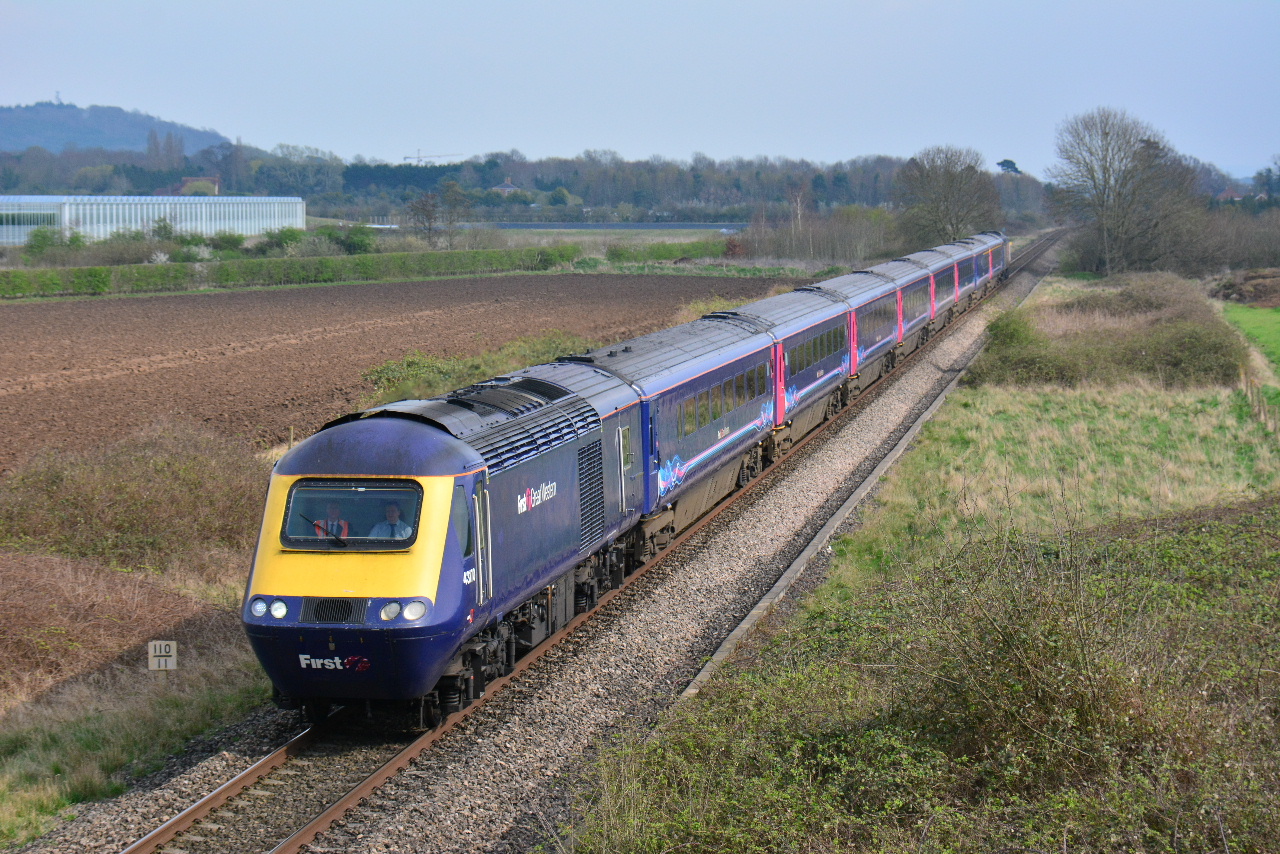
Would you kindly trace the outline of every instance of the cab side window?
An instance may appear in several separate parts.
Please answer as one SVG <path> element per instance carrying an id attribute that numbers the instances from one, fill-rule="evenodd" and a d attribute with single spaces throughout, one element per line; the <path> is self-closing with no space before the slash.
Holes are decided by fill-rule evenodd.
<path id="1" fill-rule="evenodd" d="M 469 508 L 469 496 L 462 485 L 455 486 L 450 516 L 450 523 L 459 542 L 464 557 L 471 556 L 474 549 Z"/>

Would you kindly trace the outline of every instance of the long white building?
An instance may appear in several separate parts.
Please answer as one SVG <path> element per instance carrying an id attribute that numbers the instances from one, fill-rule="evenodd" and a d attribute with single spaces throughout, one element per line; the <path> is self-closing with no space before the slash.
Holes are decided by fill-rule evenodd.
<path id="1" fill-rule="evenodd" d="M 0 196 L 0 245 L 23 245 L 33 229 L 44 226 L 59 229 L 66 235 L 76 231 L 89 240 L 103 239 L 118 231 L 149 230 L 163 217 L 177 232 L 211 236 L 220 231 L 250 236 L 285 227 L 305 228 L 305 201 L 295 197 L 171 196 Z"/>

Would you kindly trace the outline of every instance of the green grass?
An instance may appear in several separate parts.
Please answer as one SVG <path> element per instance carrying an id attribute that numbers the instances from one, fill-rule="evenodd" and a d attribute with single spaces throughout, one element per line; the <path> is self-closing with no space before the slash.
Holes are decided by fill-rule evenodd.
<path id="1" fill-rule="evenodd" d="M 580 852 L 766 852 L 1213 851 L 1268 852 L 1280 821 L 1280 774 L 1274 718 L 1280 681 L 1272 662 L 1280 637 L 1280 554 L 1270 532 L 1280 526 L 1280 495 L 1259 504 L 1130 527 L 1032 537 L 1011 531 L 900 569 L 893 582 L 867 588 L 848 602 L 823 601 L 764 641 L 753 657 L 712 682 L 694 701 L 676 708 L 653 734 L 626 739 L 606 750 L 585 821 L 574 830 Z"/>
<path id="2" fill-rule="evenodd" d="M 374 385 L 375 390 L 366 405 L 373 406 L 404 399 L 421 399 L 437 395 L 528 366 L 553 361 L 558 357 L 591 349 L 600 345 L 587 339 L 555 331 L 543 335 L 521 338 L 506 344 L 496 350 L 469 357 L 453 357 L 437 356 L 416 351 L 399 360 L 393 360 L 366 371 L 361 377 Z"/>
<path id="3" fill-rule="evenodd" d="M 897 472 L 877 495 L 880 508 L 856 533 L 835 545 L 842 557 L 833 575 L 849 581 L 869 568 L 883 572 L 922 551 L 957 545 L 975 533 L 995 533 L 1011 523 L 1025 530 L 1048 533 L 1068 519 L 1074 525 L 1096 525 L 1116 516 L 1137 518 L 1218 503 L 1280 487 L 1280 444 L 1251 415 L 1241 393 L 1222 389 L 1199 389 L 1171 392 L 1152 387 L 1134 386 L 1116 389 L 1085 389 L 985 387 L 958 391 L 923 430 L 918 445 L 898 463 Z"/>
<path id="4" fill-rule="evenodd" d="M 1227 319 L 1242 331 L 1267 357 L 1274 366 L 1280 367 L 1280 308 L 1260 308 L 1230 303 L 1224 305 L 1224 313 Z"/>

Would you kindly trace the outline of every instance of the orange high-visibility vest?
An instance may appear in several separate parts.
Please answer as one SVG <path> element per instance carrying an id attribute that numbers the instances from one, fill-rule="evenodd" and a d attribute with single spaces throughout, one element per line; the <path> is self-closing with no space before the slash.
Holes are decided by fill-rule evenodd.
<path id="1" fill-rule="evenodd" d="M 314 523 L 317 535 L 323 537 L 330 535 L 330 520 L 326 519 Z M 336 534 L 341 538 L 347 538 L 349 530 L 348 523 L 344 520 L 337 520 L 337 524 L 340 529 Z"/>

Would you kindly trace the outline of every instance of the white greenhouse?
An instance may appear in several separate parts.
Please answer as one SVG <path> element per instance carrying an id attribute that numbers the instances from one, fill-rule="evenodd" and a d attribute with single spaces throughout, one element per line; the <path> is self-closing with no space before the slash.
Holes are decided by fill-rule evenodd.
<path id="1" fill-rule="evenodd" d="M 36 227 L 53 227 L 68 235 L 76 231 L 90 241 L 103 239 L 118 231 L 150 230 L 160 219 L 165 219 L 175 232 L 212 236 L 218 232 L 229 232 L 250 236 L 285 227 L 305 228 L 305 201 L 297 197 L 169 196 L 0 196 L 0 245 L 23 245 Z"/>

